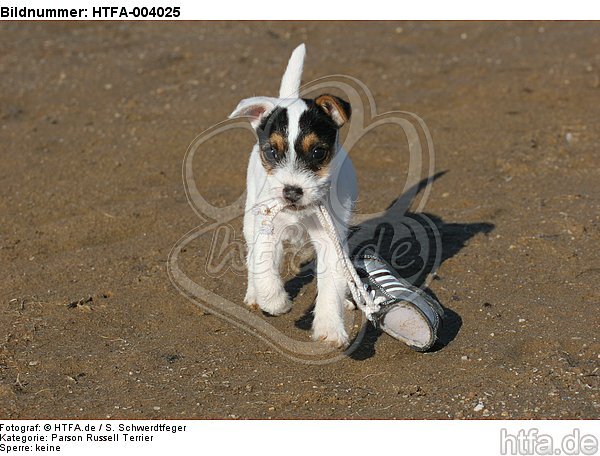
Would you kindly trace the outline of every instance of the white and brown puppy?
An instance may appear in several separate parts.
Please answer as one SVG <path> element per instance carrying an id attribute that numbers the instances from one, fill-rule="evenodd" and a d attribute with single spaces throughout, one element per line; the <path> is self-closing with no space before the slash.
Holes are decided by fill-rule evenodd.
<path id="1" fill-rule="evenodd" d="M 255 97 L 242 100 L 230 117 L 248 117 L 257 134 L 258 140 L 251 153 L 247 175 L 247 196 L 244 223 L 244 234 L 248 249 L 248 285 L 245 301 L 248 306 L 255 306 L 272 315 L 279 315 L 290 311 L 291 302 L 284 288 L 279 269 L 283 253 L 283 241 L 298 242 L 297 235 L 306 230 L 316 251 L 317 265 L 318 294 L 314 311 L 313 337 L 340 347 L 348 346 L 348 337 L 342 322 L 347 286 L 334 246 L 317 219 L 315 210 L 318 204 L 325 204 L 334 218 L 340 239 L 346 239 L 347 225 L 357 194 L 356 176 L 350 159 L 338 142 L 338 130 L 349 120 L 351 113 L 350 105 L 338 97 L 326 94 L 313 99 L 300 98 L 299 93 L 305 50 L 304 44 L 294 50 L 282 79 L 279 98 Z M 252 208 L 269 201 L 278 201 L 288 206 L 273 221 L 274 233 L 270 236 L 260 232 L 261 217 Z"/>

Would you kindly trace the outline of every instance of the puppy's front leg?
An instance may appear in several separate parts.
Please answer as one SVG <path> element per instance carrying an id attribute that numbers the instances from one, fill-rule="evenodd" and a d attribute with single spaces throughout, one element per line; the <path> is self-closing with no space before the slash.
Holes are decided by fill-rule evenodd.
<path id="1" fill-rule="evenodd" d="M 288 312 L 291 308 L 292 304 L 284 287 L 280 273 L 280 266 L 283 253 L 283 246 L 279 236 L 259 234 L 255 238 L 252 258 L 253 264 L 248 266 L 253 268 L 251 274 L 254 285 L 254 291 L 258 306 L 264 311 L 272 315 L 280 315 Z"/>
<path id="2" fill-rule="evenodd" d="M 325 232 L 318 226 L 311 230 L 310 234 L 317 254 L 317 281 L 318 293 L 314 310 L 313 333 L 313 338 L 326 341 L 340 348 L 348 346 L 348 336 L 344 327 L 343 315 L 347 285 L 340 261 L 337 257 L 334 244 Z"/>
<path id="3" fill-rule="evenodd" d="M 244 218 L 243 231 L 247 248 L 246 267 L 247 265 L 247 289 L 244 301 L 246 305 L 253 309 L 258 309 L 253 271 L 254 267 L 254 246 L 256 217 L 251 209 L 247 208 L 252 208 L 254 203 L 252 198 L 248 196 Z"/>

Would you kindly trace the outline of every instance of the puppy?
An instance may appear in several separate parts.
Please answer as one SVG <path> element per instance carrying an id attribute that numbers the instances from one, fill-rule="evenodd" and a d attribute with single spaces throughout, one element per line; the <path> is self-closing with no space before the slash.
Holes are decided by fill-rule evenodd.
<path id="1" fill-rule="evenodd" d="M 349 344 L 343 321 L 347 284 L 332 242 L 318 221 L 316 214 L 316 206 L 323 203 L 333 216 L 340 239 L 346 240 L 348 223 L 357 195 L 356 176 L 350 159 L 339 143 L 339 129 L 351 118 L 350 104 L 334 95 L 324 94 L 314 99 L 300 98 L 299 92 L 306 47 L 302 44 L 294 50 L 283 76 L 278 98 L 260 96 L 243 99 L 229 117 L 247 117 L 256 132 L 258 140 L 251 152 L 247 174 L 247 195 L 244 222 L 244 235 L 247 246 L 248 287 L 244 302 L 249 306 L 259 308 L 271 315 L 282 315 L 291 309 L 291 301 L 285 290 L 279 270 L 283 254 L 283 241 L 298 243 L 301 232 L 307 233 L 316 252 L 318 293 L 314 310 L 313 337 L 342 348 Z M 262 217 L 254 209 L 259 205 L 275 201 L 287 205 L 273 220 L 273 235 L 266 235 L 261 230 Z"/>

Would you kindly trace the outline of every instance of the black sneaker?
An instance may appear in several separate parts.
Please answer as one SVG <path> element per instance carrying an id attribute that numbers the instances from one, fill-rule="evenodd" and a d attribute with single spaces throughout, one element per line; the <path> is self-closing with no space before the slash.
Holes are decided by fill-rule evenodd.
<path id="1" fill-rule="evenodd" d="M 368 316 L 374 325 L 395 338 L 405 343 L 417 351 L 427 351 L 435 342 L 444 312 L 442 306 L 431 296 L 398 276 L 395 270 L 377 255 L 370 251 L 351 259 L 365 287 L 372 297 L 379 310 Z"/>

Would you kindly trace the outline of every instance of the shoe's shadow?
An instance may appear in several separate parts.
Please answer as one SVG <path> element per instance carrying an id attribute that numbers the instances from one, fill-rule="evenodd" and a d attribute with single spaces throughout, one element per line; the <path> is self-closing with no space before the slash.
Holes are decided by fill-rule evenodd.
<path id="1" fill-rule="evenodd" d="M 434 214 L 409 212 L 409 208 L 415 196 L 436 179 L 446 173 L 440 172 L 430 178 L 422 180 L 391 203 L 385 211 L 377 216 L 350 227 L 349 246 L 351 254 L 356 254 L 366 248 L 373 248 L 402 277 L 414 285 L 423 288 L 426 279 L 439 268 L 444 261 L 454 256 L 465 246 L 469 239 L 479 233 L 489 234 L 495 226 L 490 223 L 447 223 Z M 449 308 L 443 306 L 445 311 L 437 341 L 430 351 L 437 351 L 444 347 L 454 339 L 460 330 L 462 323 L 461 317 Z M 382 332 L 369 324 L 361 344 L 349 357 L 356 359 L 366 359 L 374 355 L 376 342 Z M 313 280 L 313 264 L 307 263 L 298 275 L 287 282 L 286 288 L 293 299 L 302 287 Z M 294 323 L 301 329 L 310 329 L 312 321 L 312 307 Z M 435 297 L 431 290 L 425 286 L 425 291 Z"/>

